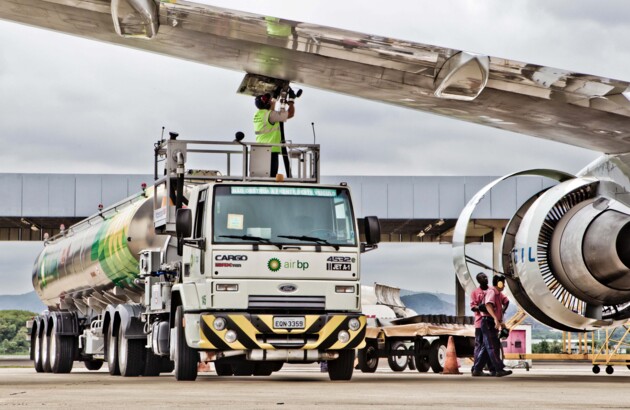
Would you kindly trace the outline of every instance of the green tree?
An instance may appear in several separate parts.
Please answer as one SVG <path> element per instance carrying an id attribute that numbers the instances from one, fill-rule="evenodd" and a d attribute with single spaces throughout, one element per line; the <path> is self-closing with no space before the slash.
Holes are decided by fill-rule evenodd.
<path id="1" fill-rule="evenodd" d="M 36 314 L 28 311 L 12 310 L 0 311 L 0 354 L 28 354 L 30 347 L 30 341 L 26 327 L 26 321 L 32 319 Z"/>
<path id="2" fill-rule="evenodd" d="M 532 352 L 535 353 L 550 353 L 550 345 L 548 341 L 546 340 L 542 340 L 542 341 L 532 346 Z"/>

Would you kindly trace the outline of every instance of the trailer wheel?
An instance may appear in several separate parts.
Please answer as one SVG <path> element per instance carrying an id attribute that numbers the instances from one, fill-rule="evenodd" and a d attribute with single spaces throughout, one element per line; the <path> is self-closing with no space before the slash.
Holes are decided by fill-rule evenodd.
<path id="1" fill-rule="evenodd" d="M 438 339 L 431 343 L 429 354 L 429 363 L 434 373 L 440 373 L 443 371 L 446 358 L 446 342 Z"/>
<path id="2" fill-rule="evenodd" d="M 175 355 L 174 359 L 175 365 L 175 378 L 179 381 L 194 381 L 197 376 L 197 366 L 199 362 L 199 356 L 198 352 L 187 345 L 183 323 L 183 310 L 182 306 L 178 306 L 176 310 L 174 327 L 175 333 L 173 340 L 175 343 Z"/>
<path id="3" fill-rule="evenodd" d="M 416 341 L 415 346 L 415 364 L 418 371 L 422 373 L 427 372 L 431 368 L 429 360 L 429 354 L 431 346 L 427 339 L 421 339 Z"/>
<path id="4" fill-rule="evenodd" d="M 49 373 L 53 370 L 51 368 L 50 355 L 50 334 L 49 336 L 46 326 L 42 333 L 41 352 L 43 372 Z"/>
<path id="5" fill-rule="evenodd" d="M 33 356 L 34 354 L 34 367 L 37 373 L 45 372 L 44 371 L 42 353 L 42 332 L 40 328 L 37 328 L 33 340 L 34 338 Z"/>
<path id="6" fill-rule="evenodd" d="M 84 365 L 84 366 L 87 370 L 94 371 L 100 370 L 103 365 L 104 361 L 100 360 L 89 359 L 83 361 Z"/>
<path id="7" fill-rule="evenodd" d="M 118 344 L 118 358 L 120 373 L 123 377 L 135 377 L 139 376 L 143 373 L 145 366 L 145 339 L 132 339 L 128 338 L 121 327 L 119 331 Z"/>
<path id="8" fill-rule="evenodd" d="M 51 330 L 49 350 L 50 356 L 50 363 L 51 371 L 56 374 L 63 373 L 68 373 L 72 370 L 73 364 L 75 345 L 75 340 L 73 336 L 62 336 L 57 334 L 57 324 L 53 322 L 53 327 Z"/>
<path id="9" fill-rule="evenodd" d="M 115 322 L 113 320 L 107 330 L 106 339 L 106 355 L 108 366 L 108 370 L 111 375 L 120 375 L 120 370 L 118 356 L 118 344 L 117 337 L 113 335 L 115 334 L 114 329 Z"/>
<path id="10" fill-rule="evenodd" d="M 330 380 L 336 381 L 337 380 L 351 380 L 354 368 L 354 364 L 355 354 L 354 349 L 350 349 L 346 350 L 339 350 L 339 356 L 336 360 L 328 361 L 328 372 Z"/>
<path id="11" fill-rule="evenodd" d="M 396 372 L 401 372 L 405 370 L 408 364 L 409 358 L 406 354 L 402 353 L 395 353 L 395 351 L 406 350 L 406 347 L 404 343 L 400 341 L 392 342 L 390 349 L 388 357 L 388 363 L 391 369 Z"/>
<path id="12" fill-rule="evenodd" d="M 379 355 L 377 343 L 373 341 L 367 341 L 366 347 L 358 351 L 358 360 L 359 368 L 362 372 L 367 373 L 374 373 L 378 367 Z"/>

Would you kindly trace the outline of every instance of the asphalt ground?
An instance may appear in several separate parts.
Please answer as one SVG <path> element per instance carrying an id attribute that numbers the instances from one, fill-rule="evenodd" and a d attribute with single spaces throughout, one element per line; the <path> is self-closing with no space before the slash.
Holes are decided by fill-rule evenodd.
<path id="1" fill-rule="evenodd" d="M 330 382 L 326 373 L 321 373 L 318 365 L 285 365 L 283 369 L 269 377 L 219 377 L 213 372 L 201 373 L 196 382 L 178 382 L 171 376 L 127 378 L 110 376 L 105 368 L 96 372 L 89 372 L 78 363 L 70 374 L 36 374 L 28 360 L 0 360 L 0 408 L 99 409 L 209 408 L 242 409 L 376 409 L 421 408 L 458 409 L 516 408 L 521 409 L 542 408 L 557 409 L 630 408 L 630 371 L 625 367 L 616 367 L 613 375 L 607 375 L 603 370 L 598 376 L 592 373 L 590 363 L 535 363 L 530 370 L 514 369 L 514 374 L 505 378 L 472 377 L 466 364 L 461 367 L 462 375 L 445 375 L 413 371 L 393 372 L 383 363 L 374 374 L 364 374 L 356 370 L 351 382 Z"/>

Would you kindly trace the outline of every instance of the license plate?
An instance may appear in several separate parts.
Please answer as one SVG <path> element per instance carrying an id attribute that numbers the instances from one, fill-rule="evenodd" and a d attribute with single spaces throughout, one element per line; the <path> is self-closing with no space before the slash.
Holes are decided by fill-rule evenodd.
<path id="1" fill-rule="evenodd" d="M 304 317 L 274 317 L 273 324 L 274 328 L 279 329 L 305 329 L 305 321 Z"/>

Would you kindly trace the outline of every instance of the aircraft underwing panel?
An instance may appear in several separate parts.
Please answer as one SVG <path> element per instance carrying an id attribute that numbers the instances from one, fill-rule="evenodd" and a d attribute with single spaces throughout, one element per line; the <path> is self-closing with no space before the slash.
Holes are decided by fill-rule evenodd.
<path id="1" fill-rule="evenodd" d="M 127 0 L 2 0 L 0 4 L 0 18 L 97 40 L 158 53 L 214 66 L 287 80 L 323 89 L 383 102 L 609 153 L 630 152 L 630 84 L 626 82 L 428 45 L 181 1 Z"/>

